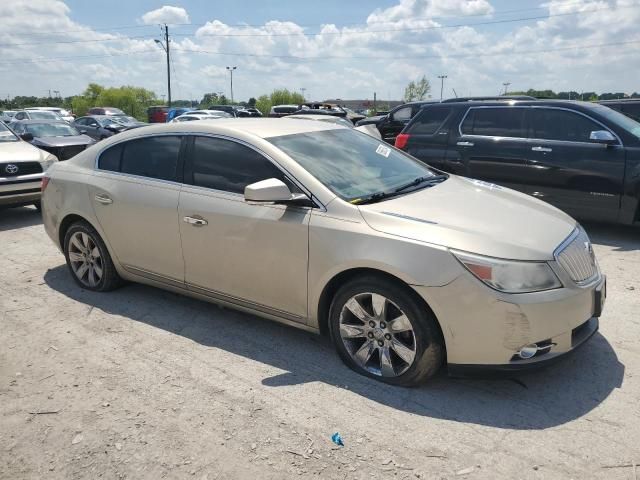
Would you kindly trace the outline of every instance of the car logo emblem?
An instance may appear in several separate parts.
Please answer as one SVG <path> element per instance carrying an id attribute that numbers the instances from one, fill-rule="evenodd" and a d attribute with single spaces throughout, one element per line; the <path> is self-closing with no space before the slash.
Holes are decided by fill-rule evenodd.
<path id="1" fill-rule="evenodd" d="M 18 166 L 17 166 L 13 164 L 10 164 L 5 167 L 5 172 L 9 174 L 16 174 L 19 170 Z"/>

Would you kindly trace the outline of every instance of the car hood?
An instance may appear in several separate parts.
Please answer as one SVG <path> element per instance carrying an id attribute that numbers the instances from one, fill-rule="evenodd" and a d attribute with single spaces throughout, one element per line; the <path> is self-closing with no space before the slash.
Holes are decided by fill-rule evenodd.
<path id="1" fill-rule="evenodd" d="M 94 143 L 93 139 L 86 135 L 77 135 L 75 136 L 53 137 L 40 137 L 34 138 L 32 143 L 37 146 L 52 147 L 62 147 L 76 145 L 88 145 Z"/>
<path id="2" fill-rule="evenodd" d="M 24 141 L 19 141 L 15 142 L 0 142 L 0 162 L 3 163 L 9 162 L 14 163 L 25 161 L 44 161 L 50 154 L 33 146 L 29 143 Z"/>
<path id="3" fill-rule="evenodd" d="M 403 196 L 372 204 L 359 206 L 363 218 L 370 227 L 380 232 L 493 257 L 518 260 L 553 260 L 553 253 L 560 243 L 567 238 L 576 227 L 574 219 L 548 204 L 524 194 L 502 187 L 484 182 L 451 175 L 449 179 L 432 187 L 425 188 Z"/>

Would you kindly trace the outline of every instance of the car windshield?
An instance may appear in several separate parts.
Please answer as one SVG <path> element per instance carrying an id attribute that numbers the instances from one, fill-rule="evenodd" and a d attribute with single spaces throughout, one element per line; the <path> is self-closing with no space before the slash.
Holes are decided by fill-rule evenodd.
<path id="1" fill-rule="evenodd" d="M 102 117 L 100 118 L 96 118 L 96 120 L 101 126 L 118 125 L 124 122 L 119 118 L 110 118 Z"/>
<path id="2" fill-rule="evenodd" d="M 640 123 L 633 119 L 611 108 L 601 105 L 594 104 L 592 107 L 601 115 L 613 123 L 636 137 L 636 138 L 640 139 Z"/>
<path id="3" fill-rule="evenodd" d="M 29 111 L 29 116 L 31 119 L 52 120 L 57 120 L 61 118 L 55 113 L 50 111 L 49 111 Z"/>
<path id="4" fill-rule="evenodd" d="M 17 136 L 7 127 L 3 124 L 5 123 L 0 122 L 0 143 L 7 142 L 15 142 L 19 140 Z"/>
<path id="5" fill-rule="evenodd" d="M 26 131 L 36 137 L 59 137 L 81 135 L 75 128 L 68 124 L 59 122 L 61 123 L 34 123 L 25 125 Z"/>
<path id="6" fill-rule="evenodd" d="M 112 120 L 117 123 L 124 124 L 138 123 L 136 119 L 130 116 L 122 115 L 124 116 L 114 116 Z"/>
<path id="7" fill-rule="evenodd" d="M 338 196 L 347 201 L 357 203 L 361 198 L 368 197 L 377 193 L 391 191 L 421 177 L 429 177 L 437 175 L 423 164 L 393 147 L 350 129 L 334 129 L 324 131 L 312 132 L 267 138 L 268 141 L 286 153 Z"/>

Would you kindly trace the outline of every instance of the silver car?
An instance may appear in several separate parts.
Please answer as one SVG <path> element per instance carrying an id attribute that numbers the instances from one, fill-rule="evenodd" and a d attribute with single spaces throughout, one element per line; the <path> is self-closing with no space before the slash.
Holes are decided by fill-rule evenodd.
<path id="1" fill-rule="evenodd" d="M 126 280 L 144 283 L 235 308 L 304 329 L 329 335 L 346 364 L 360 373 L 392 384 L 415 385 L 430 377 L 446 362 L 450 373 L 531 368 L 557 360 L 589 339 L 596 332 L 607 290 L 585 231 L 570 217 L 546 203 L 502 187 L 435 171 L 404 153 L 366 135 L 322 122 L 269 119 L 237 119 L 160 125 L 118 134 L 51 168 L 42 201 L 45 230 L 64 254 L 72 277 L 84 290 L 109 291 Z"/>

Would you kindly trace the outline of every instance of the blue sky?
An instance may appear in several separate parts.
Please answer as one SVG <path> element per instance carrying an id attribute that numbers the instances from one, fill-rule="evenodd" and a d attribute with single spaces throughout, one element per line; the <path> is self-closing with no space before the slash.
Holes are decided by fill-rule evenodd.
<path id="1" fill-rule="evenodd" d="M 0 3 L 0 97 L 31 94 L 40 95 L 52 88 L 67 96 L 81 92 L 90 81 L 110 86 L 132 84 L 165 94 L 164 57 L 153 38 L 159 38 L 159 23 L 171 23 L 174 98 L 199 98 L 207 91 L 230 93 L 227 65 L 238 65 L 234 80 L 235 99 L 244 99 L 284 87 L 297 90 L 305 87 L 308 98 L 371 98 L 375 90 L 379 97 L 399 99 L 407 83 L 425 75 L 433 85 L 432 95 L 439 96 L 438 74 L 446 74 L 445 95 L 496 95 L 506 81 L 515 89 L 539 88 L 632 92 L 640 89 L 636 82 L 640 49 L 640 0 L 389 0 L 255 1 L 185 0 L 181 1 L 121 0 L 97 1 L 75 0 L 15 0 Z"/>

